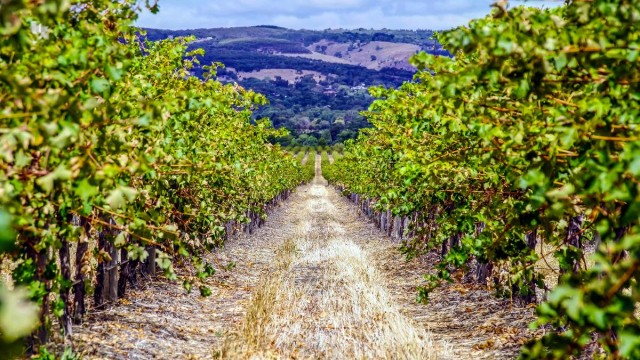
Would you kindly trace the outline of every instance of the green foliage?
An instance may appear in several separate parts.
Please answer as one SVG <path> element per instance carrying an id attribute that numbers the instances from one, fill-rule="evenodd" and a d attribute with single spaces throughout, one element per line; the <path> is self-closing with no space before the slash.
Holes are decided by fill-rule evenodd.
<path id="1" fill-rule="evenodd" d="M 320 132 L 327 130 L 331 132 L 331 139 L 325 139 L 328 145 L 336 142 L 339 133 L 343 132 L 341 141 L 354 137 L 359 129 L 370 125 L 358 113 L 366 109 L 374 99 L 364 91 L 354 86 L 363 84 L 374 85 L 397 86 L 411 79 L 415 71 L 409 71 L 392 66 L 377 70 L 361 66 L 316 60 L 301 57 L 280 55 L 309 53 L 308 46 L 319 41 L 341 42 L 350 45 L 351 51 L 355 46 L 362 46 L 372 41 L 387 41 L 418 45 L 424 50 L 434 54 L 449 55 L 432 37 L 432 31 L 426 30 L 414 31 L 390 30 L 374 31 L 362 29 L 352 31 L 336 30 L 321 31 L 277 29 L 260 27 L 218 29 L 166 30 L 149 29 L 147 35 L 150 39 L 161 40 L 183 36 L 194 36 L 198 39 L 189 48 L 203 48 L 207 52 L 201 60 L 203 63 L 222 62 L 228 67 L 217 70 L 217 75 L 225 81 L 231 81 L 265 95 L 269 101 L 268 105 L 260 108 L 254 113 L 256 118 L 268 117 L 276 128 L 285 127 L 297 136 L 304 134 L 312 134 L 321 141 Z M 299 72 L 299 79 L 293 84 L 278 76 L 262 79 L 240 77 L 238 71 L 251 72 L 266 69 L 286 69 Z M 314 71 L 328 76 L 317 82 L 312 75 L 303 75 L 302 70 Z M 283 138 L 275 140 L 283 146 L 291 145 L 290 139 Z M 326 46 L 318 45 L 313 51 L 322 53 L 326 51 Z M 196 65 L 192 71 L 195 75 L 201 76 L 201 68 Z M 300 138 L 297 144 L 304 143 Z"/>
<path id="2" fill-rule="evenodd" d="M 305 48 L 312 44 L 323 40 L 342 43 L 367 43 L 373 41 L 381 41 L 416 44 L 426 49 L 434 51 L 444 52 L 441 45 L 434 40 L 432 30 L 392 30 L 388 29 L 378 30 L 361 28 L 352 30 L 335 29 L 317 30 L 296 30 L 270 26 L 255 26 L 251 27 L 240 27 L 222 28 L 179 30 L 147 29 L 149 38 L 153 40 L 163 40 L 169 37 L 178 37 L 195 36 L 199 39 L 207 39 L 211 43 L 221 45 L 239 43 L 243 43 L 249 40 L 256 41 L 261 41 L 260 45 L 268 45 L 275 46 L 279 44 L 289 48 L 291 43 L 296 43 Z M 323 53 L 322 46 L 317 46 L 314 50 Z M 277 52 L 284 52 L 282 48 Z"/>
<path id="3" fill-rule="evenodd" d="M 44 347 L 40 349 L 38 354 L 32 357 L 32 359 L 37 360 L 78 360 L 82 358 L 73 352 L 70 348 L 65 349 L 61 356 L 57 356 L 49 351 Z"/>
<path id="4" fill-rule="evenodd" d="M 38 324 L 38 318 L 39 310 L 37 306 L 29 301 L 28 290 L 21 288 L 11 291 L 6 288 L 3 284 L 0 284 L 0 353 L 5 354 L 9 357 L 16 356 L 21 353 L 21 340 L 30 334 Z"/>
<path id="5" fill-rule="evenodd" d="M 316 137 L 309 135 L 305 134 L 301 134 L 297 139 L 300 145 L 301 145 L 309 147 L 314 147 L 318 145 L 318 140 Z"/>
<path id="6" fill-rule="evenodd" d="M 329 166 L 330 164 L 329 158 L 328 155 L 327 150 L 324 150 L 320 152 L 321 158 L 321 166 L 324 167 Z"/>
<path id="7" fill-rule="evenodd" d="M 309 181 L 313 179 L 315 175 L 315 160 L 317 153 L 314 148 L 306 148 L 306 153 L 307 159 L 306 163 L 303 164 L 303 172 L 305 179 L 305 180 Z"/>
<path id="8" fill-rule="evenodd" d="M 640 296 L 640 238 L 639 234 L 640 186 L 639 70 L 640 48 L 640 0 L 596 0 L 592 1 L 571 1 L 564 7 L 546 10 L 498 5 L 491 16 L 438 36 L 456 59 L 419 54 L 411 61 L 423 71 L 398 90 L 375 88 L 370 91 L 377 98 L 367 115 L 374 128 L 364 131 L 356 142 L 347 142 L 345 156 L 326 171 L 325 177 L 350 193 L 357 193 L 374 200 L 378 209 L 391 209 L 394 214 L 418 216 L 416 236 L 403 245 L 408 256 L 429 251 L 462 234 L 462 241 L 439 263 L 437 277 L 431 277 L 421 293 L 425 298 L 434 285 L 447 279 L 455 268 L 467 269 L 471 259 L 508 270 L 509 277 L 495 278 L 499 294 L 514 297 L 532 293 L 532 287 L 544 287 L 543 275 L 533 269 L 540 256 L 527 241 L 543 241 L 554 253 L 563 271 L 559 285 L 538 308 L 538 326 L 551 325 L 555 330 L 523 347 L 522 358 L 567 358 L 596 343 L 612 358 L 638 358 L 640 326 L 635 313 Z M 588 241 L 597 247 L 588 267 L 582 245 Z"/>
<path id="9" fill-rule="evenodd" d="M 152 245 L 160 249 L 158 263 L 169 278 L 175 278 L 171 261 L 179 256 L 191 258 L 197 264 L 202 253 L 222 242 L 225 223 L 232 221 L 245 222 L 248 210 L 264 215 L 264 204 L 308 178 L 296 160 L 266 140 L 283 135 L 266 121 L 252 122 L 252 110 L 266 102 L 264 96 L 207 78 L 203 81 L 189 75 L 203 51 L 185 53 L 191 38 L 150 43 L 142 41 L 133 25 L 139 6 L 138 1 L 84 1 L 9 2 L 0 9 L 0 249 L 12 251 L 5 256 L 20 264 L 13 274 L 17 283 L 28 287 L 32 301 L 42 302 L 49 292 L 58 292 L 68 287 L 69 280 L 62 277 L 55 256 L 63 241 L 79 242 L 96 232 L 108 232 L 117 247 L 127 249 L 132 258 L 146 257 L 145 245 Z M 188 288 L 201 279 L 195 275 L 183 279 Z M 104 256 L 95 251 L 96 261 L 105 261 Z"/>

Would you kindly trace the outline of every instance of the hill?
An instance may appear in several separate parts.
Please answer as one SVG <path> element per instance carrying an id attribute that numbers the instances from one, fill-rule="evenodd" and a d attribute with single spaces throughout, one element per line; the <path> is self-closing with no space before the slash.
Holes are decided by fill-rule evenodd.
<path id="1" fill-rule="evenodd" d="M 152 41 L 181 36 L 193 36 L 197 39 L 190 44 L 190 49 L 201 48 L 206 52 L 200 63 L 205 65 L 220 61 L 226 67 L 217 71 L 218 78 L 225 82 L 236 82 L 242 86 L 265 94 L 271 103 L 255 112 L 257 117 L 268 117 L 276 127 L 287 127 L 293 136 L 278 140 L 286 145 L 311 145 L 340 142 L 355 136 L 359 129 L 368 125 L 359 112 L 367 109 L 373 99 L 367 93 L 367 87 L 378 85 L 396 87 L 411 79 L 416 70 L 408 62 L 410 57 L 420 51 L 446 56 L 450 55 L 433 39 L 433 32 L 429 30 L 345 30 L 341 29 L 320 31 L 306 30 L 294 30 L 273 26 L 177 30 L 146 29 L 148 39 Z M 193 70 L 194 76 L 202 76 L 204 71 L 200 67 Z"/>

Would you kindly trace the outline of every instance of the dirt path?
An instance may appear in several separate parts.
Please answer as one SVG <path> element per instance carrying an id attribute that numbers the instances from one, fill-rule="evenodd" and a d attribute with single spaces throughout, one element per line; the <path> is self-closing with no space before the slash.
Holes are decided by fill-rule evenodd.
<path id="1" fill-rule="evenodd" d="M 332 164 L 335 162 L 335 158 L 334 158 L 333 154 L 328 154 L 329 163 Z"/>
<path id="2" fill-rule="evenodd" d="M 435 359 L 442 350 L 431 339 L 428 333 L 402 314 L 398 305 L 385 287 L 386 280 L 372 262 L 363 246 L 367 240 L 350 233 L 351 222 L 360 220 L 346 214 L 345 204 L 336 192 L 326 186 L 320 172 L 320 156 L 316 157 L 316 177 L 313 183 L 300 191 L 300 197 L 290 204 L 293 230 L 276 249 L 275 265 L 264 274 L 247 307 L 246 314 L 238 330 L 227 339 L 220 355 L 227 358 L 247 358 L 253 356 L 260 358 L 347 358 L 351 359 L 374 358 L 390 358 Z"/>
<path id="3" fill-rule="evenodd" d="M 430 306 L 415 303 L 416 287 L 429 269 L 425 261 L 405 262 L 393 243 L 357 214 L 356 207 L 327 185 L 321 174 L 320 157 L 316 155 L 316 180 L 298 189 L 287 202 L 270 216 L 265 226 L 252 235 L 229 240 L 226 247 L 209 256 L 218 269 L 215 277 L 208 282 L 214 293 L 206 299 L 194 294 L 185 294 L 180 285 L 162 281 L 152 283 L 108 311 L 92 314 L 85 326 L 77 328 L 74 337 L 79 351 L 87 358 L 145 359 L 154 358 L 208 359 L 212 358 L 301 359 L 464 359 L 513 357 L 513 348 L 493 339 L 497 329 L 504 328 L 511 321 L 503 303 L 497 302 L 484 292 L 472 292 L 467 297 L 448 287 L 438 293 Z M 511 316 L 520 319 L 520 313 Z"/>

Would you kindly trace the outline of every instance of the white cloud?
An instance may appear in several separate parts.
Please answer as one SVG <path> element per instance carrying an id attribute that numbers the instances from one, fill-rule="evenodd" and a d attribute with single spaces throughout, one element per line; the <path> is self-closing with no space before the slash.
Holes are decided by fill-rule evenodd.
<path id="1" fill-rule="evenodd" d="M 160 0 L 160 14 L 154 15 L 147 12 L 141 14 L 138 25 L 144 27 L 172 29 L 183 29 L 265 25 L 274 25 L 297 29 L 356 28 L 425 29 L 442 30 L 465 24 L 471 19 L 484 16 L 489 13 L 493 0 L 332 0 L 236 0 L 228 1 L 208 0 Z M 530 4 L 539 5 L 543 3 L 552 6 L 559 1 L 549 0 L 545 2 L 537 1 L 526 2 Z"/>

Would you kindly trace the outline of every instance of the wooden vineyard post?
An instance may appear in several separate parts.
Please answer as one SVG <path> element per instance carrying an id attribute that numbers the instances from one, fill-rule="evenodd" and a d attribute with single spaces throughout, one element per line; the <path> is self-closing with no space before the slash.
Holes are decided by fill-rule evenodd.
<path id="1" fill-rule="evenodd" d="M 137 275 L 139 266 L 141 269 L 142 265 L 142 263 L 138 260 L 130 260 L 128 266 L 129 264 L 129 273 L 128 280 L 132 287 L 133 286 L 137 286 L 138 281 L 137 280 Z"/>
<path id="2" fill-rule="evenodd" d="M 108 266 L 106 270 L 106 275 L 108 280 L 105 295 L 106 295 L 105 302 L 115 302 L 117 299 L 118 280 L 117 282 L 118 273 L 119 255 L 118 250 L 113 243 L 114 242 L 109 241 L 109 255 L 111 259 L 108 263 Z"/>
<path id="3" fill-rule="evenodd" d="M 253 234 L 255 231 L 258 225 L 258 220 L 257 213 L 253 211 L 250 213 L 252 214 L 251 219 L 251 229 L 250 233 Z"/>
<path id="4" fill-rule="evenodd" d="M 477 259 L 476 272 L 476 282 L 483 285 L 487 285 L 487 280 L 492 273 L 493 265 L 489 262 L 483 262 Z M 480 222 L 475 225 L 475 232 L 474 236 L 478 237 L 483 232 L 486 225 L 484 222 Z"/>
<path id="5" fill-rule="evenodd" d="M 455 247 L 460 246 L 460 242 L 463 234 L 460 232 L 458 232 L 449 239 L 450 241 L 450 249 L 452 249 Z"/>
<path id="6" fill-rule="evenodd" d="M 478 261 L 476 269 L 476 279 L 477 283 L 484 285 L 487 285 L 487 280 L 491 274 L 492 272 L 493 267 L 491 263 L 490 262 L 486 263 L 480 262 Z"/>
<path id="7" fill-rule="evenodd" d="M 123 248 L 120 252 L 120 257 L 121 261 L 120 268 L 120 273 L 117 286 L 117 297 L 120 298 L 124 297 L 126 290 L 126 286 L 128 281 L 130 281 L 130 272 L 132 263 L 128 259 L 128 254 L 127 250 Z"/>
<path id="8" fill-rule="evenodd" d="M 455 247 L 460 245 L 460 241 L 462 238 L 462 233 L 459 232 L 454 235 L 444 240 L 442 244 L 441 255 L 444 258 L 449 252 L 449 251 Z"/>
<path id="9" fill-rule="evenodd" d="M 86 313 L 85 296 L 85 275 L 83 270 L 85 263 L 85 254 L 87 253 L 89 244 L 87 240 L 89 235 L 90 227 L 88 221 L 82 218 L 81 223 L 84 233 L 79 242 L 77 247 L 75 259 L 75 267 L 76 271 L 74 281 L 75 279 L 74 288 L 74 309 L 73 320 L 75 324 L 81 324 L 85 313 Z"/>
<path id="10" fill-rule="evenodd" d="M 105 263 L 101 257 L 98 262 L 96 277 L 96 285 L 94 291 L 94 303 L 96 308 L 101 308 L 103 305 L 103 294 L 105 282 Z M 106 244 L 105 235 L 103 231 L 98 231 L 98 251 L 100 255 L 104 252 L 106 248 Z"/>
<path id="11" fill-rule="evenodd" d="M 251 213 L 250 234 L 253 234 L 258 227 L 259 225 L 259 217 L 257 213 L 253 211 Z"/>
<path id="12" fill-rule="evenodd" d="M 36 251 L 32 245 L 37 243 L 36 239 L 30 238 L 28 242 L 30 245 L 26 252 L 29 258 L 33 260 L 36 265 L 36 270 L 33 280 L 42 282 L 46 288 L 46 292 L 43 296 L 41 301 L 40 318 L 40 327 L 29 337 L 27 345 L 27 352 L 30 354 L 35 354 L 38 350 L 39 347 L 46 344 L 48 340 L 49 310 L 49 285 L 45 278 L 45 272 L 48 261 L 48 257 L 47 250 Z"/>
<path id="13" fill-rule="evenodd" d="M 402 228 L 402 218 L 399 216 L 394 216 L 394 231 L 392 237 L 395 240 L 400 240 L 401 236 Z"/>
<path id="14" fill-rule="evenodd" d="M 49 309 L 49 294 L 50 292 L 49 287 L 49 283 L 46 279 L 44 275 L 49 258 L 46 250 L 41 250 L 37 255 L 38 263 L 38 278 L 45 283 L 46 293 L 43 297 L 42 301 L 41 310 L 41 325 L 38 331 L 38 338 L 40 345 L 45 345 L 48 341 L 48 337 Z"/>
<path id="15" fill-rule="evenodd" d="M 409 219 L 407 216 L 403 215 L 401 217 L 401 224 L 400 235 L 399 240 L 401 241 L 404 239 L 405 235 L 405 231 L 407 227 L 408 221 L 409 223 Z"/>
<path id="16" fill-rule="evenodd" d="M 581 215 L 573 217 L 569 220 L 569 224 L 566 231 L 565 244 L 567 244 L 571 247 L 578 249 L 582 249 L 582 227 L 584 219 L 584 214 L 579 214 Z M 575 273 L 580 270 L 580 260 L 574 260 L 571 266 L 571 270 Z M 560 269 L 560 275 L 559 282 L 563 274 L 566 273 L 565 269 Z"/>
<path id="17" fill-rule="evenodd" d="M 69 341 L 72 334 L 72 320 L 70 296 L 70 285 L 63 285 L 60 291 L 60 299 L 64 305 L 63 313 L 60 319 L 60 323 L 65 337 L 65 342 Z M 66 239 L 61 241 L 61 247 L 59 251 L 60 264 L 61 268 L 61 276 L 66 283 L 70 283 L 71 279 L 70 253 L 69 248 L 69 243 Z"/>
<path id="18" fill-rule="evenodd" d="M 152 277 L 156 277 L 156 248 L 150 245 L 146 247 L 148 254 L 147 260 L 146 258 L 144 266 L 144 272 L 148 275 Z"/>
<path id="19" fill-rule="evenodd" d="M 388 227 L 388 209 L 387 211 L 383 211 L 381 214 L 381 224 L 380 226 L 381 230 L 385 232 L 386 234 Z"/>
<path id="20" fill-rule="evenodd" d="M 512 285 L 512 294 L 518 294 L 513 296 L 517 301 L 520 305 L 526 305 L 531 304 L 536 302 L 536 285 L 535 278 L 527 282 L 526 278 L 522 280 L 526 283 L 526 291 L 523 291 L 515 284 Z M 525 239 L 529 248 L 535 250 L 537 242 L 537 235 L 538 237 L 537 229 L 534 230 L 526 234 Z"/>
<path id="21" fill-rule="evenodd" d="M 112 302 L 117 300 L 117 282 L 118 260 L 118 253 L 117 249 L 113 243 L 113 232 L 109 229 L 104 229 L 98 233 L 98 247 L 101 257 L 98 264 L 97 279 L 94 297 L 95 304 L 97 308 L 103 307 L 106 302 Z"/>
<path id="22" fill-rule="evenodd" d="M 233 222 L 227 221 L 224 225 L 225 232 L 223 236 L 224 241 L 226 241 L 230 239 L 233 234 L 233 226 L 234 228 Z"/>
<path id="23" fill-rule="evenodd" d="M 251 223 L 247 223 L 242 225 L 242 230 L 245 234 L 249 234 L 250 230 L 249 228 L 250 224 Z M 248 210 L 245 214 L 246 218 L 250 219 L 250 213 Z"/>

